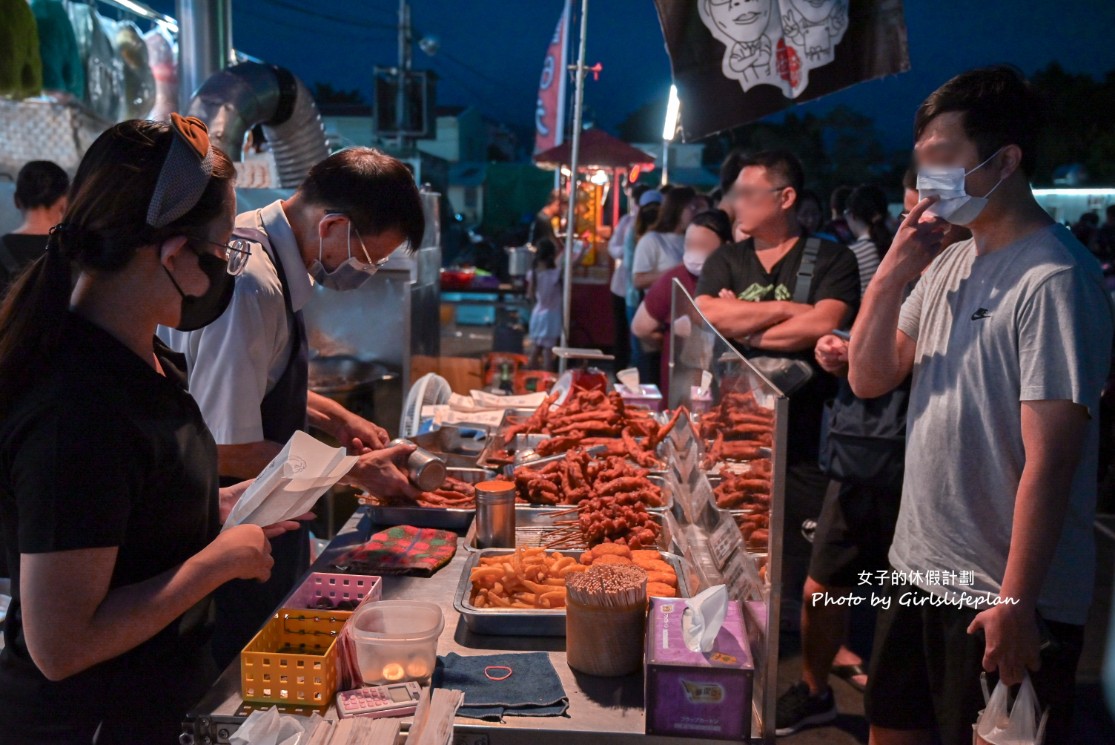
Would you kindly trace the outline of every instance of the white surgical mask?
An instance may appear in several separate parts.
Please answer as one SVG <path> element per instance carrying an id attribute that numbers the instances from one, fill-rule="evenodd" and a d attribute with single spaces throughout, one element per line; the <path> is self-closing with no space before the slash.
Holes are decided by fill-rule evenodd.
<path id="1" fill-rule="evenodd" d="M 684 250 L 682 261 L 685 267 L 691 274 L 700 276 L 704 263 L 707 258 L 707 254 L 689 249 Z"/>
<path id="2" fill-rule="evenodd" d="M 309 272 L 316 283 L 335 291 L 347 291 L 357 289 L 370 279 L 378 271 L 378 264 L 361 262 L 352 255 L 351 242 L 352 224 L 350 219 L 348 223 L 349 228 L 347 238 L 348 258 L 332 271 L 328 271 L 322 262 L 323 250 L 323 239 L 319 224 L 319 257 L 310 265 Z M 338 215 L 341 213 L 327 213 L 325 217 Z"/>
<path id="3" fill-rule="evenodd" d="M 939 201 L 930 206 L 927 212 L 941 218 L 954 225 L 965 226 L 974 221 L 987 205 L 989 197 L 1002 182 L 1002 177 L 984 196 L 979 197 L 968 194 L 966 190 L 966 177 L 984 166 L 1000 152 L 1002 147 L 983 162 L 968 171 L 961 167 L 937 167 L 927 166 L 918 169 L 917 186 L 920 200 L 932 196 L 937 196 Z"/>

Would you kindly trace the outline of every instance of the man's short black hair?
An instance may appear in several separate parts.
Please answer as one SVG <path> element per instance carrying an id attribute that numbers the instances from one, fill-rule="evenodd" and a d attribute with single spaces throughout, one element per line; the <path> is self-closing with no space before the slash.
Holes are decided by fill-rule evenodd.
<path id="1" fill-rule="evenodd" d="M 952 78 L 928 96 L 919 107 L 915 115 L 914 142 L 920 138 L 931 120 L 946 112 L 959 112 L 966 135 L 976 143 L 980 160 L 985 160 L 1006 145 L 1015 144 L 1022 150 L 1021 167 L 1027 177 L 1032 177 L 1036 164 L 1038 139 L 1043 120 L 1043 107 L 1041 99 L 1018 70 L 1012 66 L 1001 65 L 967 71 Z"/>
<path id="2" fill-rule="evenodd" d="M 758 167 L 766 169 L 770 174 L 770 181 L 777 186 L 788 186 L 793 187 L 800 200 L 804 192 L 805 175 L 803 166 L 797 156 L 788 150 L 765 150 L 746 157 L 741 162 L 740 171 L 748 167 Z"/>
<path id="3" fill-rule="evenodd" d="M 848 185 L 839 185 L 831 192 L 829 204 L 830 209 L 837 217 L 841 217 L 846 208 L 848 199 L 853 191 L 853 187 Z"/>
<path id="4" fill-rule="evenodd" d="M 731 189 L 739 174 L 742 169 L 742 164 L 746 156 L 744 151 L 738 149 L 730 152 L 721 164 L 719 176 L 720 189 L 722 194 L 727 194 Z"/>
<path id="5" fill-rule="evenodd" d="M 915 165 L 911 164 L 906 170 L 903 175 L 902 184 L 904 189 L 909 190 L 917 190 L 917 169 Z"/>
<path id="6" fill-rule="evenodd" d="M 15 206 L 22 211 L 43 207 L 50 207 L 68 192 L 69 178 L 67 172 L 52 161 L 36 160 L 27 162 L 18 172 L 14 197 Z"/>
<path id="7" fill-rule="evenodd" d="M 312 167 L 298 190 L 309 203 L 345 214 L 350 218 L 358 231 L 365 235 L 377 235 L 389 229 L 398 229 L 408 242 L 407 249 L 412 252 L 420 248 L 425 229 L 425 219 L 421 197 L 412 173 L 405 163 L 375 149 L 364 147 L 353 147 L 337 152 Z"/>

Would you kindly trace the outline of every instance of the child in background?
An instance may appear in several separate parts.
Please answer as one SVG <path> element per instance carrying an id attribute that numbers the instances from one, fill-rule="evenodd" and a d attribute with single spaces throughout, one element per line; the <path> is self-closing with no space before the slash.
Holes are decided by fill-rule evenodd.
<path id="1" fill-rule="evenodd" d="M 535 243 L 536 251 L 532 267 L 527 276 L 528 286 L 528 299 L 534 300 L 529 326 L 529 335 L 532 345 L 532 351 L 528 367 L 532 369 L 553 370 L 553 347 L 557 345 L 562 331 L 563 315 L 561 271 L 557 264 L 558 252 L 556 244 L 550 238 L 542 238 Z"/>

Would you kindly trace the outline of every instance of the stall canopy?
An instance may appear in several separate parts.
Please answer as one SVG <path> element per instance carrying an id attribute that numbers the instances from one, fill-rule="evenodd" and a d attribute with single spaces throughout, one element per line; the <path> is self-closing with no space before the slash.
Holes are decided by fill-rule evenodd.
<path id="1" fill-rule="evenodd" d="M 656 160 L 654 156 L 598 129 L 586 129 L 581 134 L 578 161 L 578 169 L 626 169 L 636 165 L 653 166 Z M 571 163 L 572 139 L 559 145 L 534 155 L 534 162 L 541 167 L 554 169 Z"/>

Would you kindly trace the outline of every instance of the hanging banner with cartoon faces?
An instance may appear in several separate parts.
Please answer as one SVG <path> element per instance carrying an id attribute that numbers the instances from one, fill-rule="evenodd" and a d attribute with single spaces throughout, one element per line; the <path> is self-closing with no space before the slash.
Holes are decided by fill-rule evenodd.
<path id="1" fill-rule="evenodd" d="M 865 80 L 910 69 L 902 0 L 655 0 L 670 56 L 681 105 L 682 136 L 689 141 L 738 125 Z"/>

